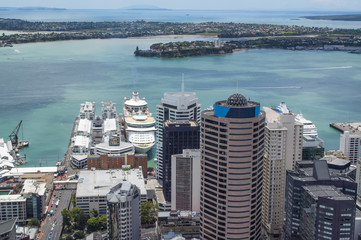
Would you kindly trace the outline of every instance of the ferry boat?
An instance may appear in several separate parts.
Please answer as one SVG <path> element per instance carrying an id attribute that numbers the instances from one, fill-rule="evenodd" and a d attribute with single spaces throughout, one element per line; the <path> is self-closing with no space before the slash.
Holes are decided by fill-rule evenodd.
<path id="1" fill-rule="evenodd" d="M 317 138 L 318 136 L 318 131 L 316 126 L 309 120 L 304 118 L 302 114 L 297 114 L 291 113 L 293 114 L 295 115 L 295 120 L 302 123 L 304 125 L 303 128 L 303 136 L 307 136 L 313 138 Z M 271 108 L 275 111 L 282 114 L 288 114 L 292 112 L 290 111 L 285 102 L 281 102 L 277 107 Z"/>
<path id="2" fill-rule="evenodd" d="M 125 130 L 125 134 L 128 141 L 133 144 L 137 153 L 147 153 L 155 144 L 155 134 L 156 130 L 155 125 L 155 120 L 150 112 L 144 97 L 141 99 L 138 92 L 133 92 L 132 98 L 124 98 L 123 117 L 124 124 Z"/>

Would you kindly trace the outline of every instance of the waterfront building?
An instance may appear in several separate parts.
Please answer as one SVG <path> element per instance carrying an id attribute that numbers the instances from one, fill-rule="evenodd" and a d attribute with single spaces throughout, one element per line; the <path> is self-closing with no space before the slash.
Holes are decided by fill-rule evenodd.
<path id="1" fill-rule="evenodd" d="M 199 213 L 200 211 L 200 169 L 200 149 L 184 149 L 182 154 L 172 155 L 171 160 L 171 202 L 172 210 L 178 210 L 185 211 L 183 210 L 193 211 Z"/>
<path id="2" fill-rule="evenodd" d="M 215 102 L 213 108 L 202 112 L 201 141 L 201 201 L 200 205 L 201 221 L 201 239 L 261 239 L 262 204 L 263 163 L 264 147 L 265 113 L 260 108 L 260 104 L 246 99 L 242 94 L 232 94 L 227 100 Z"/>
<path id="3" fill-rule="evenodd" d="M 131 143 L 127 142 L 122 142 L 120 137 L 116 135 L 112 135 L 114 136 L 105 136 L 103 140 L 103 142 L 96 144 L 93 148 L 91 152 L 96 155 L 104 155 L 109 154 L 113 155 L 130 154 L 134 154 L 134 151 L 135 153 L 134 147 Z"/>
<path id="4" fill-rule="evenodd" d="M 157 227 L 157 231 L 160 236 L 160 239 L 174 239 L 174 237 L 182 237 L 182 239 L 190 240 L 193 239 L 200 239 L 200 218 L 199 213 L 194 212 L 190 211 L 159 211 L 158 214 Z"/>
<path id="5" fill-rule="evenodd" d="M 86 102 L 83 104 L 81 104 L 79 118 L 82 119 L 94 120 L 95 116 L 95 104 L 92 102 Z"/>
<path id="6" fill-rule="evenodd" d="M 163 122 L 167 120 L 195 120 L 200 125 L 201 105 L 197 101 L 196 93 L 192 92 L 184 92 L 184 82 L 182 82 L 182 88 L 181 92 L 173 93 L 164 93 L 161 103 L 157 105 L 157 155 L 157 175 L 158 179 L 163 180 Z"/>
<path id="7" fill-rule="evenodd" d="M 320 160 L 324 155 L 324 142 L 321 138 L 317 137 L 304 136 L 303 139 L 302 158 L 302 160 Z"/>
<path id="8" fill-rule="evenodd" d="M 178 154 L 182 153 L 183 149 L 199 149 L 200 145 L 200 127 L 196 121 L 192 120 L 168 120 L 164 121 L 163 130 L 163 153 L 162 157 L 163 161 L 163 190 L 164 196 L 166 201 L 171 202 L 172 175 L 171 174 L 172 168 L 172 164 L 171 159 L 173 154 Z"/>
<path id="9" fill-rule="evenodd" d="M 116 109 L 116 104 L 110 101 L 111 102 L 102 102 L 102 118 L 103 120 L 108 119 L 112 119 L 110 118 L 117 119 L 118 117 L 118 115 Z"/>
<path id="10" fill-rule="evenodd" d="M 119 123 L 118 119 L 112 118 L 110 119 L 105 119 L 103 123 L 103 136 L 111 136 L 118 135 L 119 133 Z"/>
<path id="11" fill-rule="evenodd" d="M 357 185 L 351 178 L 334 175 L 331 175 L 326 160 L 317 160 L 316 161 L 298 162 L 296 164 L 295 171 L 288 171 L 286 182 L 286 208 L 285 239 L 340 239 L 341 237 L 340 233 L 345 234 L 345 237 L 351 239 L 354 231 L 355 207 L 356 192 Z M 314 238 L 320 236 L 325 233 L 327 238 Z M 350 231 L 342 231 L 343 225 Z M 326 212 L 330 212 L 328 216 L 324 216 Z M 332 236 L 339 236 L 335 238 Z"/>
<path id="12" fill-rule="evenodd" d="M 27 220 L 26 211 L 26 198 L 25 198 L 19 194 L 15 195 L 0 195 L 0 222 L 2 221 L 6 221 L 12 219 L 16 219 L 17 224 L 25 224 L 26 220 Z"/>
<path id="13" fill-rule="evenodd" d="M 4 221 L 0 221 L 0 239 L 3 240 L 16 240 L 16 219 L 11 219 Z"/>
<path id="14" fill-rule="evenodd" d="M 141 194 L 139 190 L 136 185 L 127 182 L 123 182 L 118 184 L 110 189 L 110 191 L 107 195 L 107 232 L 109 240 L 140 240 L 140 196 Z"/>
<path id="15" fill-rule="evenodd" d="M 11 141 L 9 141 L 5 142 L 3 138 L 0 138 L 0 169 L 7 168 L 7 166 L 14 167 L 14 160 L 10 153 L 11 153 L 12 149 L 12 146 Z"/>
<path id="16" fill-rule="evenodd" d="M 278 113 L 270 108 L 264 107 L 266 115 L 265 140 L 265 148 L 263 174 L 264 175 L 263 184 L 262 224 L 268 239 L 282 239 L 282 232 L 284 216 L 285 186 L 286 170 L 292 170 L 297 162 L 302 160 L 302 141 L 303 135 L 302 130 L 303 124 L 295 120 L 295 115 L 288 113 Z"/>
<path id="17" fill-rule="evenodd" d="M 76 135 L 90 137 L 92 133 L 92 121 L 91 121 L 87 119 L 79 119 L 79 121 L 76 127 Z"/>
<path id="18" fill-rule="evenodd" d="M 137 168 L 142 167 L 143 174 L 144 180 L 147 176 L 147 154 L 130 154 L 112 155 L 106 154 L 104 155 L 92 155 L 88 157 L 88 170 L 95 169 L 121 169 L 126 166 L 129 166 L 129 168 Z"/>
<path id="19" fill-rule="evenodd" d="M 38 183 L 37 180 L 31 179 L 26 179 L 24 182 L 22 192 L 21 190 L 21 195 L 26 198 L 27 219 L 30 219 L 35 218 L 41 220 L 45 214 L 47 202 L 46 204 L 46 190 L 47 190 L 45 182 L 41 183 Z"/>
<path id="20" fill-rule="evenodd" d="M 90 147 L 90 141 L 91 143 L 90 137 L 78 135 L 74 137 L 73 137 L 71 145 L 71 162 L 74 167 L 79 168 L 85 168 L 87 164 L 87 157 L 89 153 Z"/>
<path id="21" fill-rule="evenodd" d="M 140 201 L 144 203 L 147 199 L 147 192 L 145 188 L 143 173 L 142 168 L 137 169 L 123 170 L 116 169 L 102 170 L 81 170 L 79 173 L 79 179 L 82 179 L 77 183 L 76 198 L 76 206 L 83 210 L 88 216 L 93 209 L 96 209 L 101 216 L 107 213 L 107 195 L 110 191 L 110 189 L 120 183 L 130 183 L 136 185 L 139 190 L 140 194 Z"/>
<path id="22" fill-rule="evenodd" d="M 356 165 L 358 164 L 360 153 L 360 136 L 355 134 L 351 134 L 349 131 L 345 131 L 344 133 L 340 135 L 340 149 L 344 154 L 347 158 L 347 160 L 351 161 L 351 164 Z"/>

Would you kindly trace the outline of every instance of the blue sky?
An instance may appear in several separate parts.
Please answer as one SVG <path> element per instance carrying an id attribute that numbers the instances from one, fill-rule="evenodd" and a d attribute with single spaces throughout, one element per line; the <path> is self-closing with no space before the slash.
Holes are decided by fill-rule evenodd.
<path id="1" fill-rule="evenodd" d="M 361 11 L 361 0 L 176 0 L 178 1 L 172 0 L 0 0 L 0 7 L 16 7 L 35 6 L 50 7 L 73 8 L 82 9 L 89 8 L 114 9 L 137 5 L 150 5 L 163 8 L 176 9 L 215 9 L 266 10 L 314 10 L 349 11 Z"/>

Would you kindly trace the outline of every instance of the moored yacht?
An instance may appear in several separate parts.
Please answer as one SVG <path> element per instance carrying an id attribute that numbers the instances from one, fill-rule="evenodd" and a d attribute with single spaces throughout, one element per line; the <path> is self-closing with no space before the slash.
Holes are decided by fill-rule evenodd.
<path id="1" fill-rule="evenodd" d="M 137 153 L 145 153 L 149 151 L 153 147 L 155 143 L 155 130 L 156 132 L 155 124 L 155 120 L 150 112 L 146 102 L 144 98 L 141 99 L 138 92 L 133 92 L 132 98 L 124 98 L 124 102 L 123 113 L 125 132 L 127 140 L 133 144 Z"/>

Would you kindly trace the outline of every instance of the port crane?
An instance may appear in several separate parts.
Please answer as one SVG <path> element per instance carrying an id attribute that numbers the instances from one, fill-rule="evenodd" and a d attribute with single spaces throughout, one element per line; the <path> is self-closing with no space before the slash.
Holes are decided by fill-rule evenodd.
<path id="1" fill-rule="evenodd" d="M 27 141 L 19 141 L 19 139 L 18 134 L 22 124 L 22 119 L 9 136 L 10 140 L 12 144 L 13 149 L 15 149 L 27 146 L 29 145 L 29 142 Z"/>

